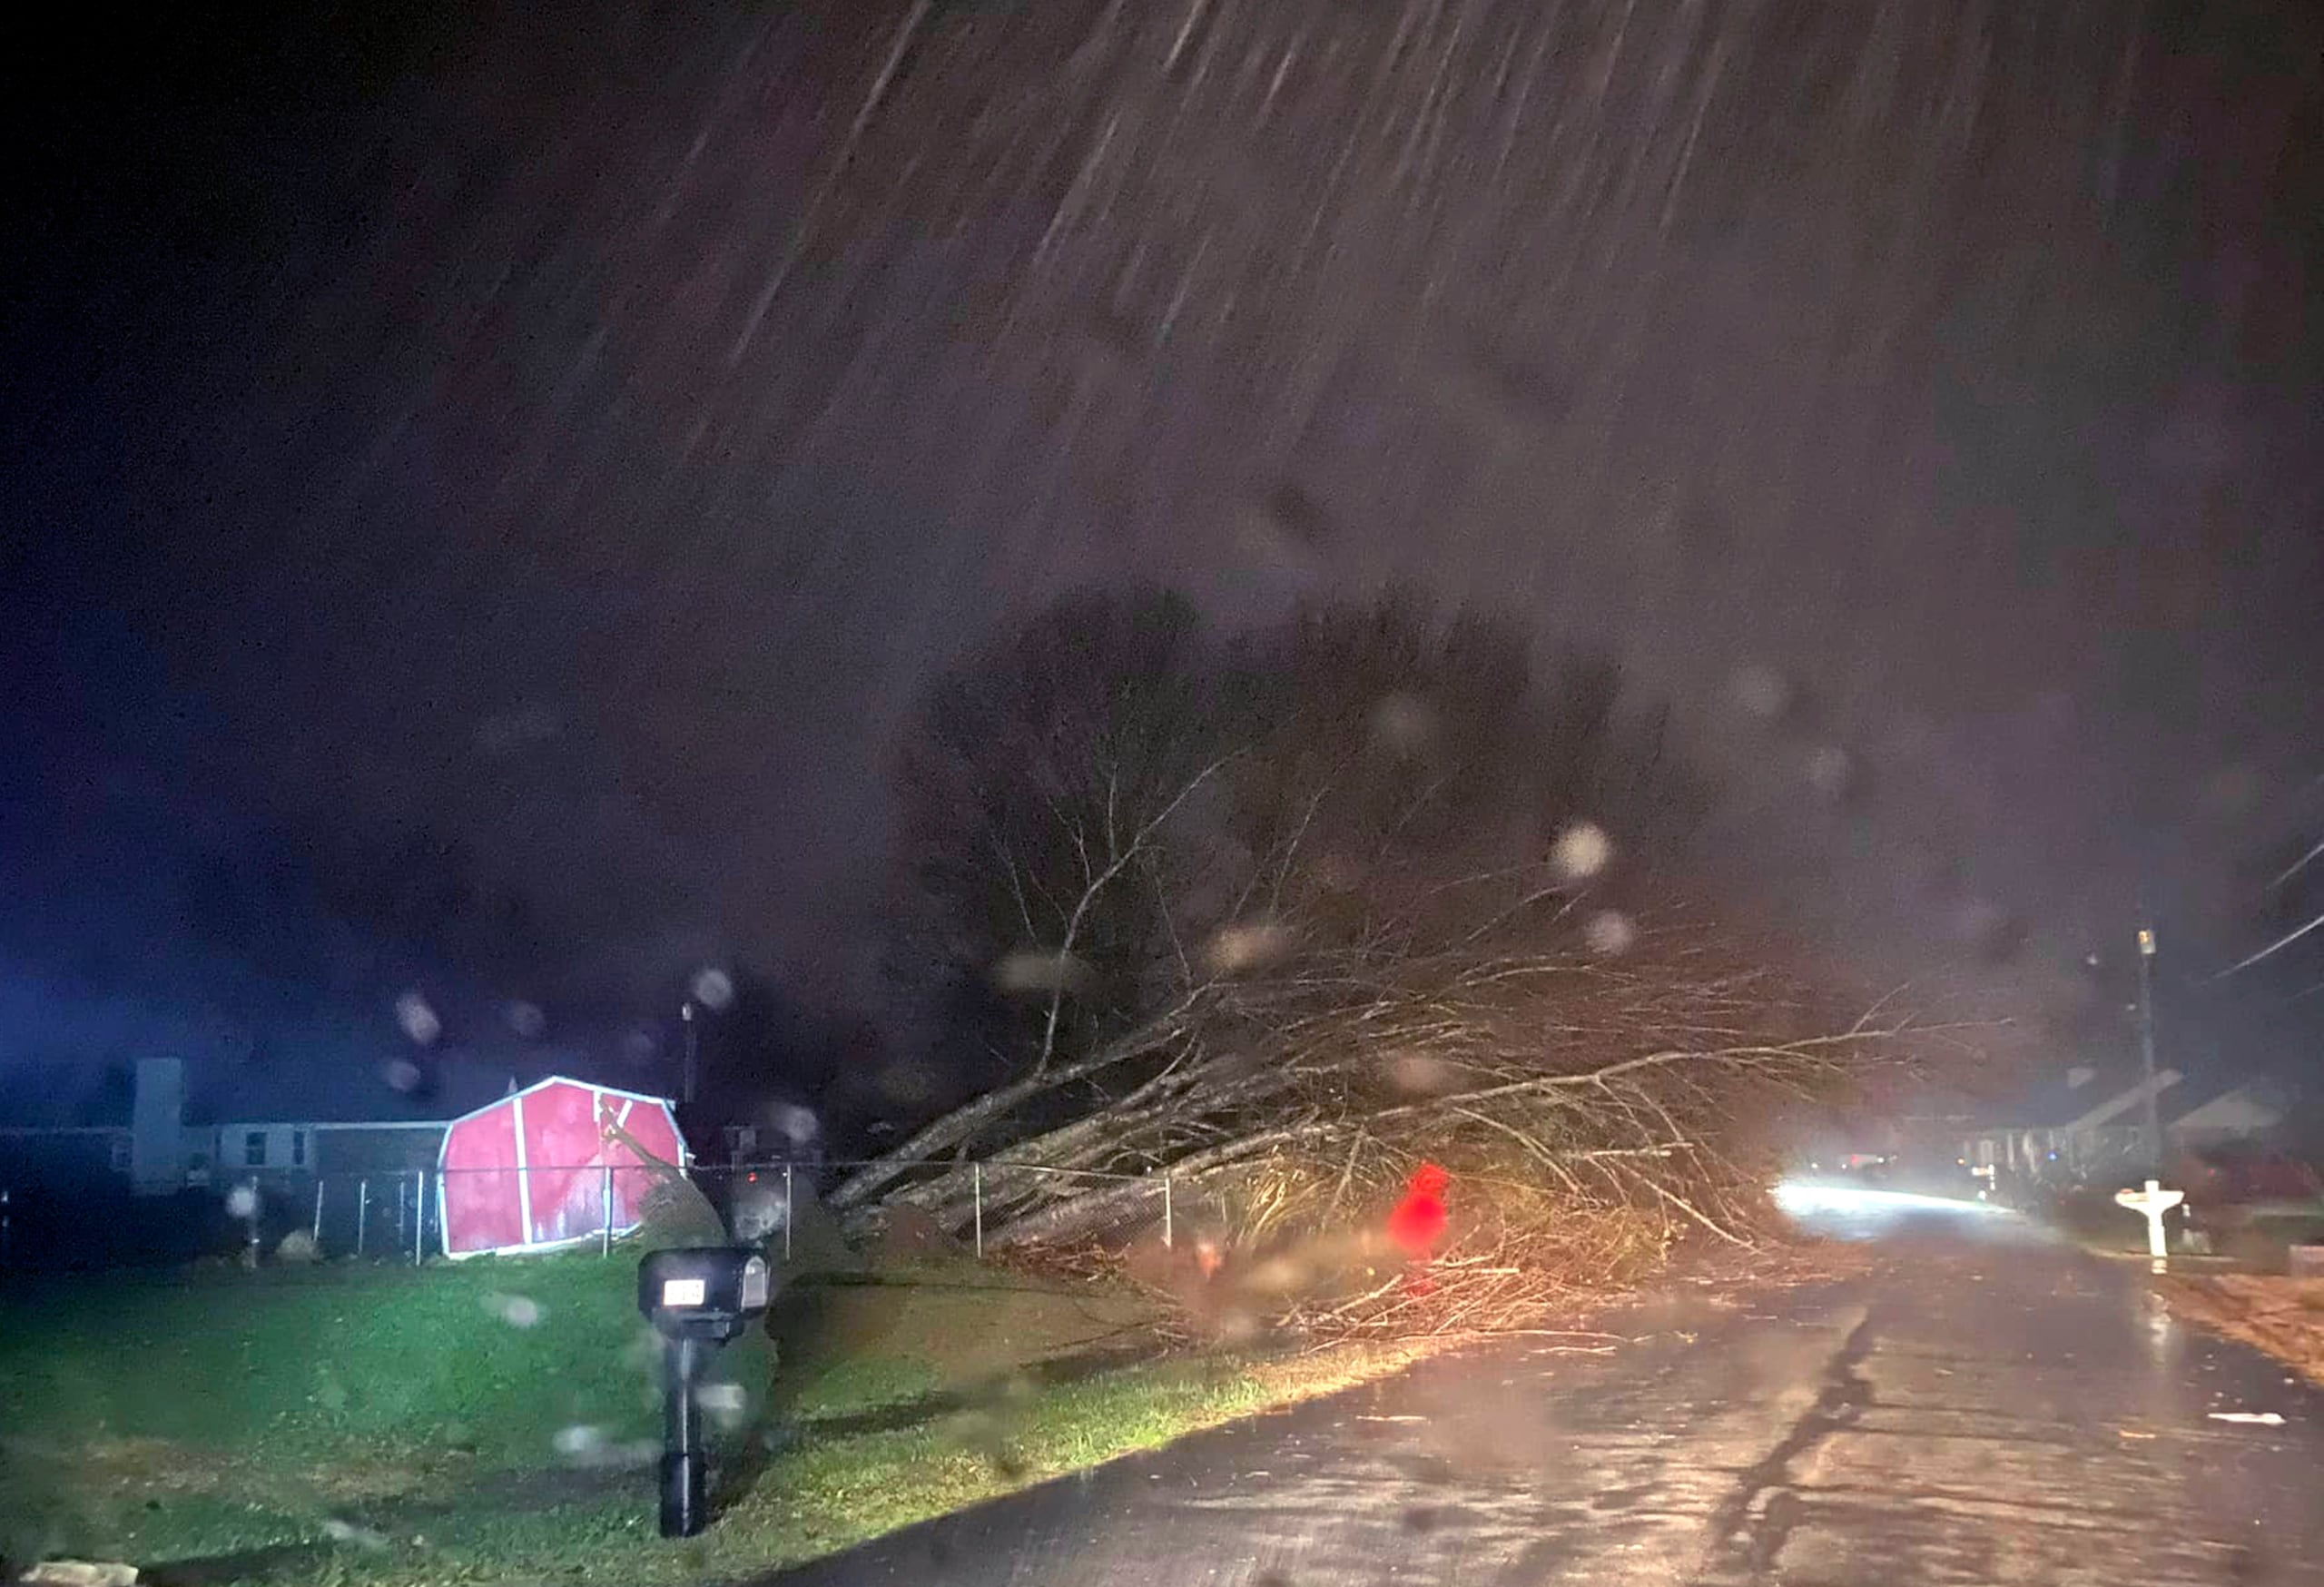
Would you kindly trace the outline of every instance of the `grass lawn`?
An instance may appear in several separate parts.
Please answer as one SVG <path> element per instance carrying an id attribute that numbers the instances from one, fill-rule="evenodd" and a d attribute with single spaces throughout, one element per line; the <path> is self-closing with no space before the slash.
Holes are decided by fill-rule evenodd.
<path id="1" fill-rule="evenodd" d="M 654 1536 L 652 1467 L 660 1425 L 651 1341 L 632 1309 L 633 1261 L 589 1256 L 410 1269 L 340 1267 L 117 1276 L 25 1285 L 0 1295 L 0 1555 L 17 1562 L 52 1554 L 138 1562 L 151 1581 L 381 1583 L 698 1582 L 759 1572 L 1252 1412 L 1391 1371 L 1410 1355 L 1373 1349 L 1287 1360 L 1187 1355 L 1155 1359 L 1147 1302 L 1130 1291 L 1050 1286 L 964 1263 L 797 1288 L 780 1304 L 777 1351 L 763 1341 L 729 1346 L 720 1363 L 739 1401 L 717 1443 L 721 1517 L 704 1537 L 674 1544 Z"/>
<path id="2" fill-rule="evenodd" d="M 2235 1208 L 2204 1209 L 2201 1224 L 2207 1246 L 2191 1253 L 2186 1244 L 2187 1226 L 2175 1210 L 2165 1221 L 2172 1258 L 2194 1256 L 2215 1257 L 2258 1272 L 2283 1272 L 2292 1246 L 2324 1240 L 2324 1204 L 2283 1202 Z M 2144 1257 L 2148 1248 L 2144 1218 L 2113 1203 L 2112 1190 L 2093 1190 L 2058 1199 L 2035 1210 L 2036 1215 L 2087 1249 L 2102 1254 Z"/>

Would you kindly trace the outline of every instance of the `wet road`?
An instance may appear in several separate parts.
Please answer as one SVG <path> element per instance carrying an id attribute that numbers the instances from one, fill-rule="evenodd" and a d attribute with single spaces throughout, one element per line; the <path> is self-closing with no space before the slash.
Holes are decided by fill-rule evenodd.
<path id="1" fill-rule="evenodd" d="M 1729 1582 L 1860 1583 L 2010 1582 L 2138 1584 L 2324 1582 L 2324 1398 L 2257 1355 L 2179 1326 L 2149 1296 L 2143 1274 L 2048 1243 L 2009 1219 L 1946 1217 L 1889 1230 L 1881 1272 L 1754 1304 L 1699 1292 L 1662 1296 L 1604 1326 L 1637 1338 L 1608 1356 L 1556 1354 L 1545 1341 L 1517 1342 L 1426 1365 L 1395 1380 L 1207 1435 L 915 1529 L 780 1579 L 787 1583 L 1321 1587 L 1347 1583 Z M 2220 1414 L 2271 1413 L 2281 1426 L 2222 1421 Z"/>

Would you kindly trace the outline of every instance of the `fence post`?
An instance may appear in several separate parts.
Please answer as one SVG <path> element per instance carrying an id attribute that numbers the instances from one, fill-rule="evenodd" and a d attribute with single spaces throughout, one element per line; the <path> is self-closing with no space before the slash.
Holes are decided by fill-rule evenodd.
<path id="1" fill-rule="evenodd" d="M 612 1164 L 609 1160 L 601 1165 L 601 1258 L 610 1256 L 610 1242 L 614 1219 Z"/>
<path id="2" fill-rule="evenodd" d="M 356 1257 L 359 1258 L 363 1252 L 368 1217 L 369 1178 L 366 1175 L 359 1182 L 359 1215 L 355 1250 Z"/>
<path id="3" fill-rule="evenodd" d="M 412 1195 L 413 1215 L 412 1246 L 414 1264 L 416 1267 L 422 1264 L 425 1218 L 425 1180 L 421 1170 L 415 1168 L 412 1172 Z"/>
<path id="4" fill-rule="evenodd" d="M 972 1188 L 975 1256 L 980 1260 L 983 1255 L 983 1214 L 981 1187 L 981 1163 L 972 1164 Z"/>
<path id="5" fill-rule="evenodd" d="M 791 1260 L 793 1249 L 793 1228 L 795 1208 L 793 1195 L 793 1165 L 787 1159 L 784 1165 L 784 1211 L 783 1238 L 783 1254 L 786 1264 Z"/>
<path id="6" fill-rule="evenodd" d="M 319 1256 L 320 1249 L 320 1240 L 326 1179 L 324 1176 L 319 1173 L 316 1179 L 314 1208 L 310 1234 Z"/>
<path id="7" fill-rule="evenodd" d="M 1166 1169 L 1162 1179 L 1163 1198 L 1163 1242 L 1166 1248 L 1174 1248 L 1174 1218 L 1172 1180 L 1169 1172 Z"/>

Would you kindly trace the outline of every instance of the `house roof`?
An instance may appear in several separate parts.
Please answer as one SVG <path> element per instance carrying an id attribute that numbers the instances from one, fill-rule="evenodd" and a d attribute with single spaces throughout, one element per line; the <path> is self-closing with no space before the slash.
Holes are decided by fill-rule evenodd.
<path id="1" fill-rule="evenodd" d="M 2200 1132 L 2208 1130 L 2264 1128 L 2286 1117 L 2299 1100 L 2290 1088 L 2271 1078 L 2262 1076 L 2212 1089 L 2199 1104 L 2177 1114 L 2169 1124 L 2170 1129 Z"/>
<path id="2" fill-rule="evenodd" d="M 568 1049 L 543 1046 L 495 1050 L 449 1050 L 385 1063 L 360 1074 L 333 1067 L 295 1064 L 239 1065 L 225 1070 L 188 1069 L 188 1121 L 206 1124 L 449 1121 L 553 1075 L 609 1084 L 635 1081 L 635 1070 Z"/>
<path id="3" fill-rule="evenodd" d="M 2041 1074 L 2034 1087 L 2011 1106 L 1986 1109 L 1989 1129 L 2063 1129 L 2088 1121 L 2094 1124 L 2136 1123 L 2142 1074 L 2134 1063 L 2074 1063 L 2058 1065 Z M 2162 1098 L 2169 1098 L 2181 1080 L 2179 1070 L 2165 1069 L 2158 1071 Z"/>

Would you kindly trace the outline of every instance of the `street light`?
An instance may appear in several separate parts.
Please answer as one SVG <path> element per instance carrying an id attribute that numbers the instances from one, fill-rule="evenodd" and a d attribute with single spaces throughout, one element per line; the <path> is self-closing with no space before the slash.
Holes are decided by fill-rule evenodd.
<path id="1" fill-rule="evenodd" d="M 699 1028 L 703 1013 L 724 1013 L 733 1005 L 737 993 L 733 977 L 725 971 L 714 965 L 702 967 L 692 977 L 680 1011 L 684 1024 L 684 1049 L 680 1101 L 690 1105 L 696 1100 L 698 1076 Z"/>
<path id="2" fill-rule="evenodd" d="M 684 1025 L 684 1048 L 681 1094 L 681 1101 L 689 1105 L 695 1101 L 698 1041 L 695 1002 L 687 1000 L 682 1006 L 681 1013 Z"/>
<path id="3" fill-rule="evenodd" d="M 2137 932 L 2139 979 L 2138 1015 L 2143 1071 L 2145 1138 L 2150 1164 L 2159 1171 L 2162 1165 L 2162 1142 L 2160 1135 L 2152 990 L 2152 965 L 2157 951 L 2156 934 L 2152 927 L 2142 924 Z"/>

